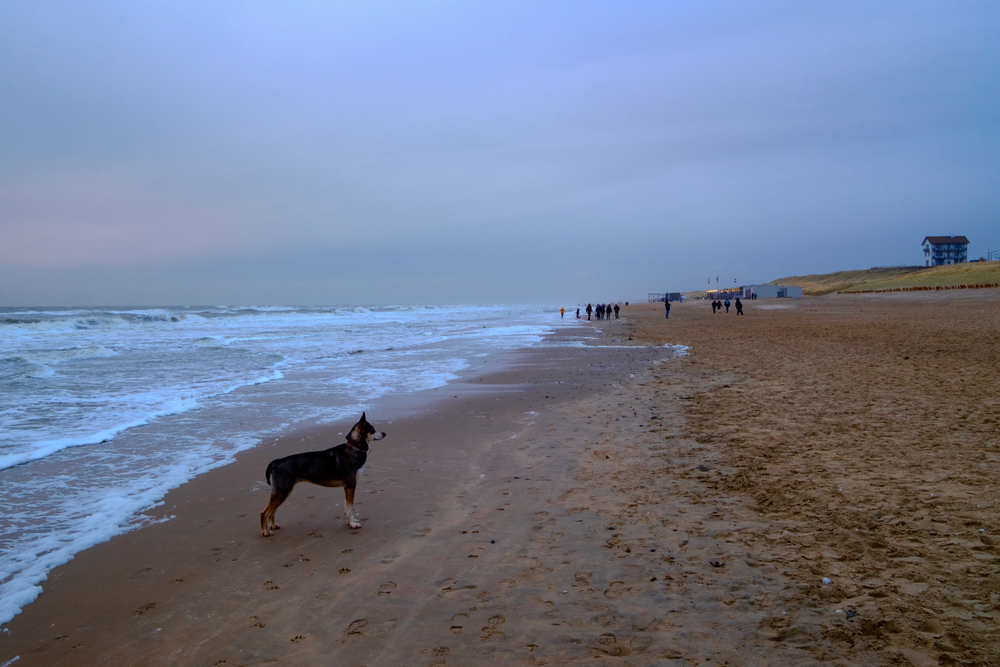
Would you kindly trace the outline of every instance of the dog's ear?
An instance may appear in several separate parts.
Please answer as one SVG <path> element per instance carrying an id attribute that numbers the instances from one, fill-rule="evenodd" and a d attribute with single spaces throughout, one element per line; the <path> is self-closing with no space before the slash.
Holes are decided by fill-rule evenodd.
<path id="1" fill-rule="evenodd" d="M 361 417 L 359 421 L 359 423 L 365 423 L 366 421 L 366 414 L 367 413 L 363 412 Z"/>

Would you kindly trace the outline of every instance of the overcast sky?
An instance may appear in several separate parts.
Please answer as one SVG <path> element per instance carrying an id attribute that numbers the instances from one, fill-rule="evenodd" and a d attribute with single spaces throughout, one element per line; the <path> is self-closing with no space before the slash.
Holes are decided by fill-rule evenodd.
<path id="1" fill-rule="evenodd" d="M 0 305 L 499 303 L 575 303 L 644 297 L 647 292 L 703 289 L 718 276 L 723 284 L 763 282 L 790 275 L 921 262 L 924 235 L 967 234 L 972 257 L 1000 247 L 1000 8 L 995 0 L 875 2 L 511 2 L 181 2 L 0 0 Z"/>

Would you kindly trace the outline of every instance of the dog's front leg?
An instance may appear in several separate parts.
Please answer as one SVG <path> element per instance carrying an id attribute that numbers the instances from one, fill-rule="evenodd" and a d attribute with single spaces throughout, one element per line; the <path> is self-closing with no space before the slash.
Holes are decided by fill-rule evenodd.
<path id="1" fill-rule="evenodd" d="M 345 513 L 351 528 L 357 529 L 362 527 L 360 523 L 355 516 L 353 504 L 355 492 L 355 488 L 349 486 L 345 486 Z"/>

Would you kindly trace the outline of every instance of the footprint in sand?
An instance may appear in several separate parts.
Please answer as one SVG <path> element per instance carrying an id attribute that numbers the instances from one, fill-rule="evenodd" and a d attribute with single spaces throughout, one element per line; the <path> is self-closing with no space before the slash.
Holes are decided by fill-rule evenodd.
<path id="1" fill-rule="evenodd" d="M 622 596 L 625 591 L 625 584 L 621 581 L 613 581 L 605 591 L 604 594 L 608 599 L 616 599 Z"/>
<path id="2" fill-rule="evenodd" d="M 345 568 L 341 568 L 339 571 L 340 574 L 345 574 L 350 572 L 351 571 L 350 568 L 344 567 Z"/>
<path id="3" fill-rule="evenodd" d="M 385 583 L 381 585 L 377 594 L 381 596 L 382 595 L 387 595 L 391 594 L 392 590 L 397 587 L 396 583 L 390 581 Z"/>
<path id="4" fill-rule="evenodd" d="M 306 638 L 305 637 L 301 635 L 296 635 L 298 636 L 293 637 L 290 641 L 294 643 L 298 643 L 304 640 Z"/>
<path id="5" fill-rule="evenodd" d="M 607 646 L 616 643 L 617 640 L 615 635 L 610 633 L 604 633 L 596 638 L 595 641 L 600 644 Z"/>
<path id="6" fill-rule="evenodd" d="M 485 548 L 475 548 L 472 552 L 467 558 L 477 558 L 485 553 Z"/>
<path id="7" fill-rule="evenodd" d="M 461 634 L 463 630 L 464 624 L 468 622 L 469 618 L 467 614 L 459 613 L 453 616 L 451 620 L 451 625 L 450 629 L 453 634 Z"/>
<path id="8" fill-rule="evenodd" d="M 347 635 L 352 636 L 362 635 L 362 629 L 368 625 L 369 623 L 367 619 L 357 619 L 350 624 L 345 631 Z"/>
<path id="9" fill-rule="evenodd" d="M 648 636 L 636 636 L 631 639 L 630 643 L 630 647 L 633 651 L 638 652 L 644 651 L 650 647 L 652 643 L 652 637 Z"/>
<path id="10" fill-rule="evenodd" d="M 505 634 L 498 629 L 505 621 L 504 615 L 497 615 L 488 619 L 486 626 L 482 628 L 482 631 L 478 641 L 483 642 L 492 641 L 502 641 L 507 638 Z"/>

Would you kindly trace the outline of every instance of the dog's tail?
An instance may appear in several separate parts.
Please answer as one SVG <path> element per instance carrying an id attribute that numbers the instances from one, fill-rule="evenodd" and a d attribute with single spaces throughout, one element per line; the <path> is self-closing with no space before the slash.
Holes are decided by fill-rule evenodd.
<path id="1" fill-rule="evenodd" d="M 270 476 L 272 471 L 278 461 L 277 459 L 270 462 L 266 468 L 265 477 L 267 484 L 271 484 Z"/>

